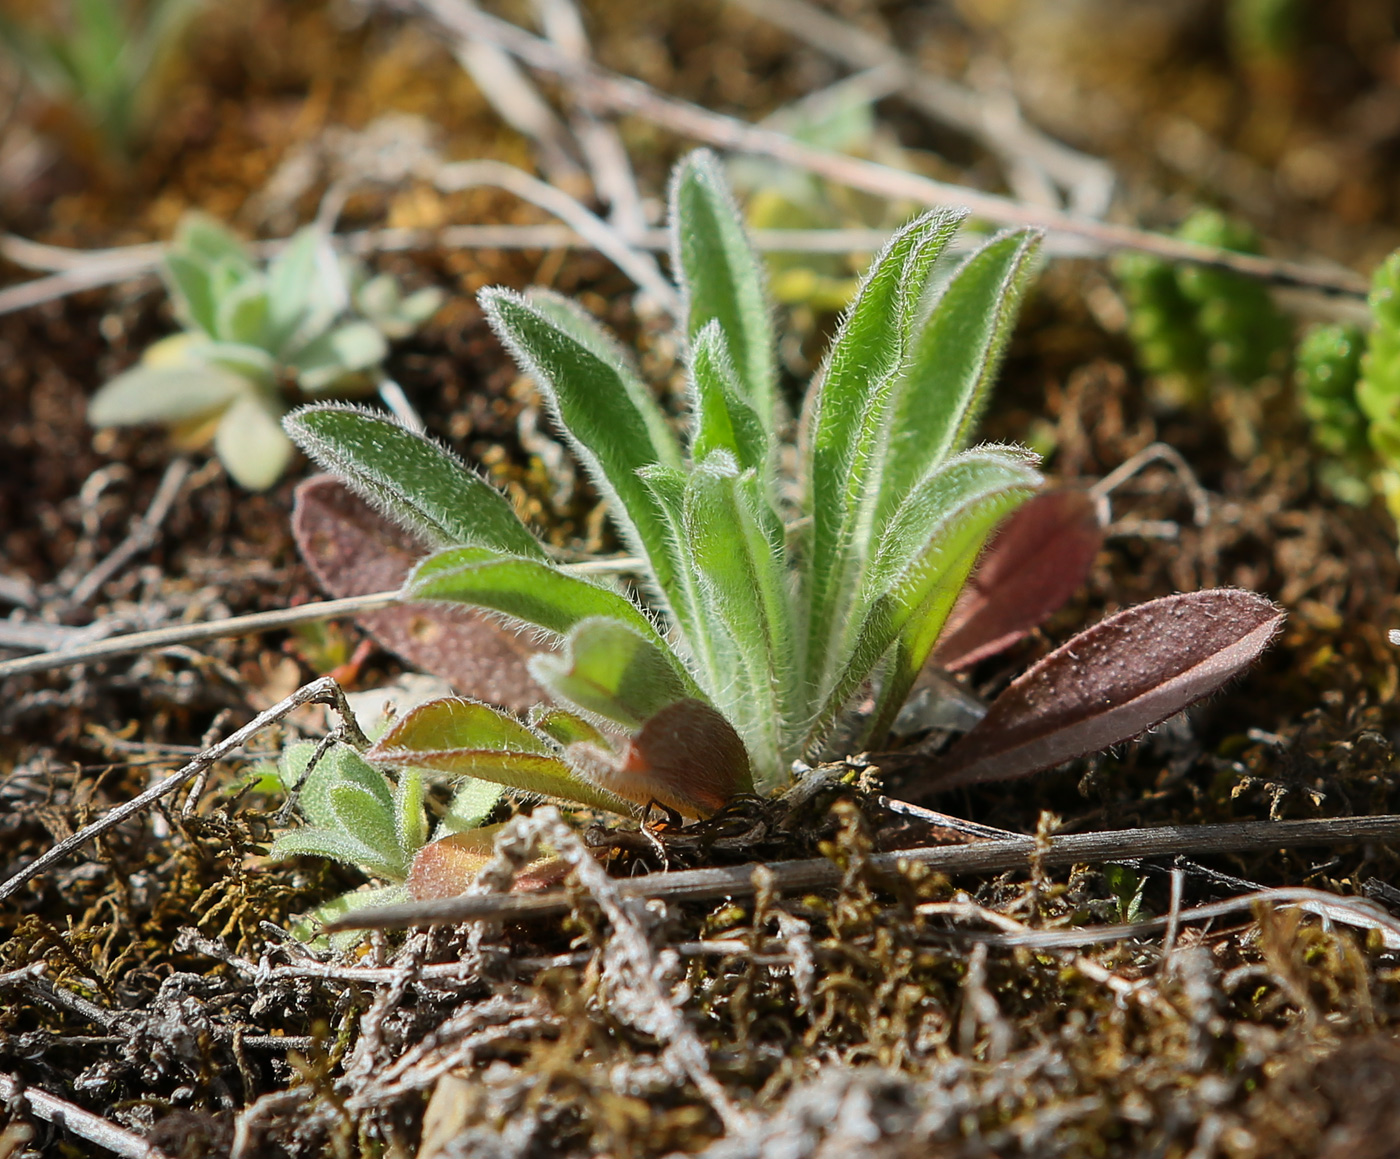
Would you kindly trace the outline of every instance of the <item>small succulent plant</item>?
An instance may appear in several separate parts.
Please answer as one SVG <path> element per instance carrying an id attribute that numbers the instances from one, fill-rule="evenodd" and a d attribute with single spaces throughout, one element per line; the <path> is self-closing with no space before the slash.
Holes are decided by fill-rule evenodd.
<path id="1" fill-rule="evenodd" d="M 1375 271 L 1368 301 L 1372 323 L 1356 393 L 1357 401 L 1367 420 L 1368 439 L 1380 462 L 1377 482 L 1394 517 L 1400 522 L 1400 250 L 1389 256 Z"/>
<path id="2" fill-rule="evenodd" d="M 1255 281 L 1228 271 L 1190 265 L 1176 266 L 1145 254 L 1130 254 L 1117 259 L 1114 269 L 1130 308 L 1129 330 L 1142 368 L 1159 379 L 1170 398 L 1180 402 L 1202 402 L 1213 377 L 1248 385 L 1282 366 L 1289 337 L 1287 321 L 1275 307 L 1266 288 Z M 1192 214 L 1176 232 L 1184 240 L 1249 253 L 1258 253 L 1258 240 L 1248 228 L 1213 210 L 1201 209 Z"/>
<path id="3" fill-rule="evenodd" d="M 1316 324 L 1305 333 L 1295 352 L 1294 382 L 1298 390 L 1300 405 L 1310 424 L 1312 441 L 1325 456 L 1317 468 L 1317 476 L 1324 487 L 1342 501 L 1363 506 L 1373 495 L 1368 479 L 1375 467 L 1367 436 L 1367 420 L 1356 395 L 1366 337 L 1358 327 L 1346 323 Z"/>
<path id="4" fill-rule="evenodd" d="M 761 268 L 715 160 L 702 152 L 683 160 L 672 182 L 673 265 L 683 293 L 689 408 L 678 421 L 666 415 L 617 344 L 573 303 L 548 292 L 483 291 L 480 298 L 492 326 L 542 392 L 551 413 L 600 491 L 640 575 L 636 590 L 597 581 L 559 565 L 501 495 L 439 445 L 383 416 L 345 405 L 313 404 L 287 417 L 287 432 L 333 475 L 301 486 L 293 530 L 314 572 L 336 596 L 400 586 L 401 604 L 361 618 L 380 640 L 468 695 L 429 701 L 400 715 L 362 756 L 371 767 L 428 769 L 625 814 L 656 804 L 690 817 L 715 813 L 738 795 L 787 785 L 795 762 L 881 744 L 929 660 L 959 668 L 1010 645 L 1069 595 L 1103 542 L 1092 502 L 1078 492 L 1040 495 L 1015 516 L 964 591 L 989 534 L 1041 486 L 1033 456 L 1021 447 L 969 445 L 1040 241 L 1030 230 L 995 236 L 951 269 L 934 270 L 962 214 L 930 213 L 899 229 L 869 268 L 806 398 L 793 448 L 775 369 L 775 342 Z M 1174 596 L 1112 616 L 1030 669 L 959 743 L 924 788 L 1018 776 L 1132 737 L 1212 691 L 1254 659 L 1282 620 L 1268 600 L 1239 591 Z M 454 876 L 432 842 L 411 859 L 438 858 L 437 892 Z"/>
<path id="5" fill-rule="evenodd" d="M 390 340 L 407 336 L 438 308 L 441 293 L 429 288 L 405 297 L 388 275 L 367 278 L 360 266 L 338 259 L 322 229 L 304 227 L 263 270 L 240 239 L 210 217 L 192 213 L 183 220 L 164 262 L 165 279 L 181 332 L 149 346 L 136 366 L 106 383 L 91 400 L 87 418 L 95 427 L 159 422 L 169 427 L 177 444 L 195 447 L 209 441 L 237 483 L 254 490 L 268 488 L 282 474 L 294 449 L 281 428 L 285 389 L 294 389 L 304 398 L 364 394 L 377 387 Z"/>

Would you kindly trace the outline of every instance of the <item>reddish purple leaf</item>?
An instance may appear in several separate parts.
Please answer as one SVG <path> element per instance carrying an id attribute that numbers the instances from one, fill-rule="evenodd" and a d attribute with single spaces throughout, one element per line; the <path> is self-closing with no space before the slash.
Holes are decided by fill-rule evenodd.
<path id="1" fill-rule="evenodd" d="M 1255 661 L 1283 624 L 1284 613 L 1264 597 L 1241 590 L 1217 589 L 1171 596 L 1121 611 L 1073 638 L 1020 676 L 992 706 L 986 717 L 947 752 L 933 778 L 920 787 L 918 799 L 955 786 L 1017 778 L 1135 737 L 1217 689 Z"/>
<path id="2" fill-rule="evenodd" d="M 642 805 L 654 801 L 689 816 L 704 816 L 721 809 L 734 794 L 752 791 L 751 767 L 743 742 L 729 721 L 715 709 L 699 700 L 685 698 L 662 709 L 650 717 L 630 741 L 623 759 L 610 769 L 596 769 L 594 779 L 604 788 Z"/>
<path id="3" fill-rule="evenodd" d="M 958 599 L 929 662 L 951 671 L 964 669 L 1011 646 L 1043 622 L 1075 593 L 1085 580 L 1105 538 L 1091 497 L 1082 490 L 1062 490 L 1039 493 L 1020 507 L 1006 520 L 986 549 L 972 579 Z"/>
<path id="4" fill-rule="evenodd" d="M 381 645 L 419 669 L 446 679 L 465 695 L 521 712 L 551 698 L 530 676 L 525 663 L 534 650 L 527 639 L 472 610 L 416 604 L 363 613 L 355 621 Z M 331 477 L 320 475 L 299 485 L 291 525 L 301 553 L 324 590 L 338 598 L 399 588 L 410 568 L 431 550 Z"/>

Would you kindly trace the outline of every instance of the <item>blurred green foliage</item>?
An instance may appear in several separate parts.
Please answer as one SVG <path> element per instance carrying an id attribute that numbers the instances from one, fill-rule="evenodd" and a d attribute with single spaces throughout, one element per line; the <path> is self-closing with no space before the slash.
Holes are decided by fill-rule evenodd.
<path id="1" fill-rule="evenodd" d="M 1290 334 L 1288 320 L 1274 305 L 1266 286 L 1231 271 L 1196 265 L 1175 265 L 1144 254 L 1126 254 L 1115 261 L 1114 270 L 1130 310 L 1129 332 L 1143 370 L 1158 379 L 1165 397 L 1172 402 L 1200 404 L 1217 379 L 1247 385 L 1284 367 Z M 1212 209 L 1199 209 L 1175 233 L 1183 240 L 1246 253 L 1259 253 L 1258 238 L 1251 229 Z"/>
<path id="2" fill-rule="evenodd" d="M 129 156 L 156 110 L 154 83 L 161 65 L 171 58 L 184 31 L 203 0 L 70 0 L 48 5 L 45 19 L 20 21 L 0 13 L 0 47 L 50 100 L 71 106 L 92 128 L 114 156 Z"/>

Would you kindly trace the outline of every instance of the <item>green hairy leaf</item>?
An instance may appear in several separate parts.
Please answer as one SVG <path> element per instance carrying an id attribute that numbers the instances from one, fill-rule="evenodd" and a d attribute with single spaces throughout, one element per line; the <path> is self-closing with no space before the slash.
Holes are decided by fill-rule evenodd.
<path id="1" fill-rule="evenodd" d="M 495 782 L 532 794 L 567 800 L 616 812 L 631 812 L 625 800 L 589 783 L 562 758 L 561 750 L 548 738 L 489 706 L 471 701 L 455 699 L 431 702 L 409 712 L 385 733 L 366 755 L 372 760 L 388 764 L 405 763 Z"/>
<path id="2" fill-rule="evenodd" d="M 344 406 L 326 405 L 303 408 L 283 420 L 288 433 L 311 457 L 400 524 L 437 546 L 477 543 L 503 552 L 542 559 L 544 551 L 501 494 L 466 468 L 455 457 L 435 443 L 408 430 L 388 418 Z"/>
<path id="3" fill-rule="evenodd" d="M 581 336 L 581 319 L 571 312 L 567 321 L 553 305 L 541 306 L 504 290 L 487 290 L 479 296 L 490 323 L 539 386 L 599 488 L 610 499 L 615 519 L 629 545 L 647 560 L 651 577 L 659 591 L 668 595 L 675 582 L 674 548 L 664 519 L 637 471 L 656 466 L 680 468 L 681 455 L 673 436 L 658 434 L 665 424 L 653 398 L 636 384 L 628 367 L 606 356 L 595 336 Z"/>
<path id="4" fill-rule="evenodd" d="M 464 778 L 450 802 L 439 827 L 438 836 L 466 831 L 481 826 L 494 809 L 505 791 L 504 785 L 474 778 Z"/>
<path id="5" fill-rule="evenodd" d="M 997 523 L 1035 490 L 1041 481 L 1026 450 L 986 448 L 966 453 L 934 469 L 894 515 L 876 551 L 859 604 L 863 611 L 854 629 L 843 632 L 842 660 L 831 683 L 821 689 L 822 705 L 807 739 L 811 751 L 819 751 L 824 734 L 866 675 L 888 658 L 879 705 L 865 732 L 873 738 L 888 728 L 923 664 L 985 540 Z"/>
<path id="6" fill-rule="evenodd" d="M 612 617 L 661 645 L 660 638 L 645 614 L 620 593 L 535 560 L 503 557 L 487 548 L 454 548 L 439 553 L 420 564 L 408 578 L 403 591 L 407 599 L 459 602 L 488 608 L 561 637 L 586 617 Z"/>
<path id="7" fill-rule="evenodd" d="M 872 545 L 870 540 L 883 456 L 890 440 L 891 396 L 913 342 L 931 267 L 961 220 L 960 213 L 929 213 L 899 231 L 875 260 L 837 334 L 817 384 L 808 397 L 804 420 L 806 440 L 802 455 L 806 475 L 805 514 L 810 517 L 803 581 L 806 589 L 808 663 L 814 673 L 827 678 L 832 639 L 847 620 Z"/>
<path id="8" fill-rule="evenodd" d="M 300 855 L 322 856 L 357 866 L 369 875 L 400 883 L 405 879 L 413 856 L 427 839 L 427 821 L 424 809 L 424 788 L 421 774 L 409 768 L 394 786 L 349 746 L 337 743 L 325 748 L 311 742 L 291 746 L 284 752 L 277 774 L 287 791 L 298 791 L 297 804 L 310 826 L 280 834 L 269 851 L 274 860 Z M 314 767 L 310 764 L 320 751 Z"/>
<path id="9" fill-rule="evenodd" d="M 1041 242 L 1037 233 L 1021 231 L 992 239 L 961 266 L 934 303 L 911 352 L 908 366 L 893 393 L 890 431 L 881 466 L 881 506 L 883 515 L 889 515 L 930 468 L 965 445 L 981 409 L 1011 330 L 1029 271 Z"/>
<path id="10" fill-rule="evenodd" d="M 714 451 L 728 451 L 743 469 L 765 470 L 771 449 L 769 437 L 758 414 L 743 398 L 724 332 L 716 321 L 705 326 L 696 337 L 692 347 L 690 375 L 693 436 L 689 452 L 695 462 L 701 462 Z"/>
<path id="11" fill-rule="evenodd" d="M 748 726 L 743 730 L 769 764 L 781 759 L 784 746 L 784 725 L 800 713 L 796 688 L 787 677 L 795 644 L 784 557 L 784 530 L 751 470 L 740 474 L 732 455 L 718 450 L 693 470 L 685 491 L 684 527 L 688 549 L 705 595 L 709 613 L 722 624 L 735 648 L 727 654 L 741 660 L 743 670 L 728 673 L 735 694 L 725 706 Z"/>
<path id="12" fill-rule="evenodd" d="M 566 702 L 635 730 L 661 709 L 696 692 L 694 684 L 678 666 L 668 649 L 620 621 L 604 617 L 581 620 L 567 635 L 562 655 L 539 654 L 531 660 L 530 669 L 534 678 Z"/>
<path id="13" fill-rule="evenodd" d="M 671 225 L 673 260 L 687 304 L 686 334 L 693 342 L 709 324 L 716 323 L 727 342 L 736 369 L 741 399 L 757 415 L 767 442 L 775 441 L 778 411 L 775 341 L 763 267 L 742 225 L 742 219 L 714 156 L 699 150 L 680 162 L 673 177 L 671 192 Z"/>

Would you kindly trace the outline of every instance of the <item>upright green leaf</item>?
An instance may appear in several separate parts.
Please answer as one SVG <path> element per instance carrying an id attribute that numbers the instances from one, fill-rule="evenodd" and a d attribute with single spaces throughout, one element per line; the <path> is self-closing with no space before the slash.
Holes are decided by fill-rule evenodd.
<path id="1" fill-rule="evenodd" d="M 641 379 L 629 354 L 575 301 L 548 290 L 533 287 L 524 294 L 528 304 L 595 357 L 614 371 L 618 382 L 647 428 L 647 433 L 662 463 L 673 466 L 680 464 L 681 454 L 675 436 L 650 391 Z"/>
<path id="2" fill-rule="evenodd" d="M 533 677 L 556 695 L 581 708 L 635 730 L 662 709 L 682 699 L 694 699 L 698 690 L 679 668 L 668 649 L 658 645 L 653 638 L 613 618 L 598 617 L 582 620 L 569 632 L 561 655 L 542 653 L 531 658 L 530 670 Z"/>
<path id="3" fill-rule="evenodd" d="M 594 339 L 580 336 L 576 322 L 560 321 L 555 310 L 534 304 L 508 291 L 497 288 L 482 291 L 478 298 L 491 324 L 543 392 L 575 450 L 610 503 L 610 513 L 630 546 L 648 561 L 651 576 L 659 590 L 670 598 L 676 581 L 675 551 L 665 517 L 637 472 L 653 466 L 680 468 L 682 458 L 673 436 L 657 437 L 659 409 L 648 393 L 638 390 L 630 370 L 601 354 Z"/>
<path id="4" fill-rule="evenodd" d="M 849 699 L 881 662 L 886 661 L 879 702 L 867 735 L 873 737 L 888 727 L 922 666 L 986 538 L 1001 519 L 1032 493 L 1041 481 L 1028 453 L 1017 448 L 988 447 L 966 452 L 929 472 L 892 518 L 877 549 L 860 602 L 866 609 L 859 623 L 844 632 L 829 682 L 820 689 L 820 707 L 808 730 L 809 743 L 819 743 Z"/>
<path id="5" fill-rule="evenodd" d="M 704 688 L 713 699 L 727 686 L 731 669 L 722 661 L 722 632 L 710 631 L 707 622 L 706 602 L 698 586 L 698 578 L 685 543 L 684 516 L 684 495 L 688 476 L 685 470 L 658 466 L 641 469 L 638 474 L 662 515 L 676 567 L 675 582 L 669 595 L 670 611 L 680 630 L 678 644 L 685 648 Z"/>
<path id="6" fill-rule="evenodd" d="M 182 215 L 172 242 L 172 251 L 208 267 L 220 262 L 231 263 L 249 271 L 254 267 L 244 240 L 210 214 L 194 211 Z"/>
<path id="7" fill-rule="evenodd" d="M 690 455 L 695 462 L 703 461 L 714 450 L 731 454 L 742 469 L 756 469 L 767 484 L 772 449 L 760 418 L 742 396 L 724 333 L 717 321 L 710 321 L 693 340 L 690 357 L 691 423 L 692 432 Z"/>
<path id="8" fill-rule="evenodd" d="M 223 342 L 259 346 L 266 341 L 269 313 L 268 289 L 260 277 L 253 276 L 235 286 L 215 303 L 215 337 Z"/>
<path id="9" fill-rule="evenodd" d="M 165 255 L 163 273 L 175 316 L 186 329 L 196 329 L 211 337 L 217 335 L 216 304 L 209 266 L 195 258 L 173 249 Z"/>
<path id="10" fill-rule="evenodd" d="M 269 265 L 268 274 L 269 302 L 269 346 L 278 352 L 296 335 L 307 315 L 311 302 L 311 293 L 317 276 L 318 252 L 322 243 L 322 232 L 318 227 L 308 226 L 296 232 L 282 251 Z"/>
<path id="11" fill-rule="evenodd" d="M 1002 520 L 1030 497 L 1043 482 L 1028 453 L 1018 448 L 982 448 L 957 456 L 936 471 L 939 480 L 914 489 L 907 504 L 893 517 L 876 566 L 876 581 L 890 574 L 889 587 L 875 602 L 886 602 L 895 612 L 888 622 L 897 632 L 867 736 L 881 736 L 889 729 L 930 653 L 987 537 Z M 925 548 L 895 574 L 908 542 L 924 535 Z M 954 504 L 941 494 L 935 501 L 931 491 L 951 491 L 960 497 Z"/>
<path id="12" fill-rule="evenodd" d="M 686 335 L 693 341 L 711 321 L 717 322 L 726 337 L 742 389 L 742 398 L 758 416 L 769 442 L 773 442 L 779 419 L 774 338 L 763 267 L 745 232 L 740 212 L 712 154 L 702 150 L 691 153 L 675 168 L 670 195 L 673 265 L 686 299 Z"/>
<path id="13" fill-rule="evenodd" d="M 964 262 L 936 300 L 915 341 L 907 369 L 894 389 L 889 441 L 885 451 L 881 483 L 881 514 L 888 517 L 929 469 L 966 443 L 997 369 L 1002 352 L 1014 326 L 1017 310 L 1042 237 L 1036 232 L 1025 230 L 995 237 Z"/>
<path id="14" fill-rule="evenodd" d="M 883 454 L 889 439 L 892 389 L 903 370 L 921 310 L 931 268 L 964 215 L 955 211 L 926 214 L 897 233 L 875 260 L 838 331 L 817 384 L 809 394 L 804 421 L 805 510 L 812 522 L 805 541 L 805 588 L 808 605 L 807 657 L 814 677 L 825 676 L 832 634 L 840 631 L 849 616 L 867 559 Z"/>
<path id="15" fill-rule="evenodd" d="M 384 417 L 347 406 L 315 405 L 298 410 L 284 419 L 285 429 L 307 454 L 400 524 L 438 547 L 463 544 L 480 544 L 505 553 L 544 560 L 543 548 L 500 493 L 473 473 L 444 448 Z"/>
<path id="16" fill-rule="evenodd" d="M 726 706 L 745 725 L 741 730 L 764 769 L 784 767 L 785 727 L 801 713 L 796 676 L 796 648 L 787 581 L 783 525 L 772 510 L 753 470 L 740 473 L 732 455 L 717 450 L 692 472 L 685 494 L 685 542 L 700 576 L 711 612 L 724 626 L 735 645 L 744 671 L 734 673 Z"/>

